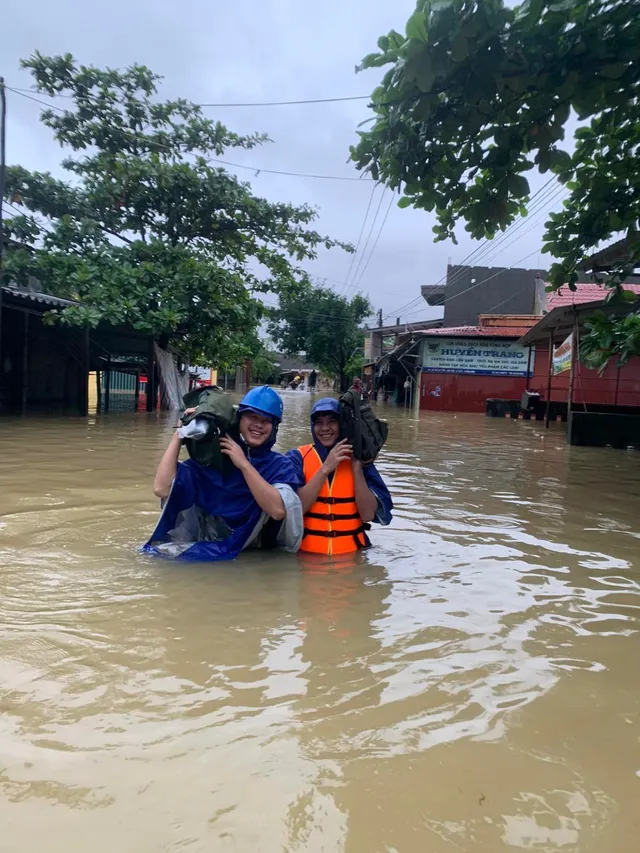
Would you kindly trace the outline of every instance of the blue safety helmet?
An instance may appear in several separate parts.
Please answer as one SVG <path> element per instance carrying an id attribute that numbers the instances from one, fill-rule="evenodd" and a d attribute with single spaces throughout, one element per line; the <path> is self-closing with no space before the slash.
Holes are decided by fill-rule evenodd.
<path id="1" fill-rule="evenodd" d="M 283 412 L 283 403 L 281 397 L 271 388 L 267 385 L 259 387 L 253 388 L 247 392 L 241 401 L 238 408 L 238 412 L 252 411 L 272 418 L 278 423 L 282 420 Z"/>
<path id="2" fill-rule="evenodd" d="M 317 417 L 321 414 L 332 414 L 339 418 L 340 414 L 340 408 L 338 400 L 330 397 L 326 397 L 320 399 L 314 403 L 311 412 L 311 422 L 314 423 Z"/>

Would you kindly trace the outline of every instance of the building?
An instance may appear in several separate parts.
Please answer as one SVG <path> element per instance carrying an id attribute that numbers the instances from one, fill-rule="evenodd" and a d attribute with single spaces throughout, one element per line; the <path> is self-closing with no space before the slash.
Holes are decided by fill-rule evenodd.
<path id="1" fill-rule="evenodd" d="M 319 368 L 307 361 L 305 356 L 300 355 L 288 356 L 281 353 L 274 353 L 275 358 L 274 367 L 278 382 L 282 386 L 287 387 L 298 375 L 304 384 L 308 386 L 309 375 L 315 371 L 316 375 L 316 387 L 330 387 L 331 383 L 326 377 L 321 377 Z"/>
<path id="2" fill-rule="evenodd" d="M 532 315 L 541 314 L 545 304 L 545 270 L 497 267 L 483 267 L 459 265 L 448 265 L 445 282 L 434 285 L 424 285 L 421 289 L 422 296 L 430 307 L 444 306 L 442 327 L 471 326 L 477 324 L 480 315 Z"/>
<path id="3" fill-rule="evenodd" d="M 535 353 L 517 342 L 536 322 L 538 317 L 530 315 L 480 315 L 477 325 L 427 330 L 414 335 L 419 377 L 418 382 L 419 408 L 425 410 L 485 413 L 486 401 L 493 398 L 520 399 L 525 390 L 535 362 Z"/>
<path id="4" fill-rule="evenodd" d="M 369 329 L 365 339 L 364 352 L 365 364 L 375 364 L 382 356 L 391 351 L 397 346 L 400 337 L 411 331 L 420 331 L 432 328 L 440 328 L 443 324 L 442 319 L 435 319 L 420 321 L 412 323 L 400 323 L 400 317 L 394 325 L 381 326 Z"/>
<path id="5" fill-rule="evenodd" d="M 155 410 L 159 400 L 164 407 L 173 406 L 178 398 L 180 381 L 176 363 L 179 359 L 174 352 L 161 349 L 149 333 L 139 331 L 130 326 L 113 326 L 101 323 L 97 328 L 75 327 L 47 323 L 45 317 L 48 313 L 74 305 L 72 301 L 46 294 L 37 289 L 23 290 L 13 286 L 3 286 L 0 319 L 0 414 L 25 414 L 31 411 L 86 415 L 89 409 L 89 383 L 92 382 L 91 397 L 99 409 L 121 408 L 124 401 L 127 408 L 137 409 L 143 396 L 147 411 Z"/>
<path id="6" fill-rule="evenodd" d="M 2 286 L 2 304 L 0 334 L 0 414 L 24 414 L 27 410 L 36 408 L 46 412 L 58 410 L 86 413 L 88 406 L 89 339 L 88 330 L 48 325 L 41 320 L 47 312 L 73 305 L 70 301 L 35 291 L 22 291 L 12 287 Z"/>
<path id="7" fill-rule="evenodd" d="M 538 269 L 513 269 L 502 267 L 477 267 L 449 264 L 445 282 L 422 286 L 421 294 L 430 308 L 443 308 L 443 317 L 401 324 L 399 317 L 395 325 L 370 330 L 365 350 L 365 378 L 385 400 L 392 398 L 402 405 L 416 402 L 415 378 L 407 386 L 407 375 L 414 376 L 418 354 L 415 349 L 409 353 L 404 345 L 411 334 L 428 337 L 433 334 L 475 341 L 478 354 L 483 347 L 478 341 L 489 342 L 493 333 L 487 331 L 488 317 L 539 317 L 546 305 L 544 281 L 545 271 Z M 438 402 L 441 409 L 451 404 L 457 407 L 451 410 L 484 411 L 484 403 L 478 408 L 482 385 L 506 390 L 522 383 L 506 382 L 495 382 L 484 380 L 463 380 L 460 392 L 453 393 L 454 373 L 449 372 L 447 381 L 435 384 L 444 395 Z M 518 335 L 506 329 L 505 340 L 517 340 Z M 425 386 L 418 382 L 421 404 L 424 408 L 422 388 L 429 386 L 428 381 Z M 464 398 L 473 409 L 458 409 Z M 521 335 L 526 328 L 517 322 L 510 327 L 520 329 Z M 431 398 L 432 409 L 438 406 L 437 399 Z M 461 375 L 482 375 L 476 372 Z M 429 387 L 428 394 L 436 389 Z"/>
<path id="8" fill-rule="evenodd" d="M 605 294 L 601 285 L 586 283 L 577 285 L 576 292 L 564 287 L 550 298 L 550 310 L 518 342 L 536 354 L 528 389 L 539 396 L 539 407 L 548 419 L 550 411 L 568 420 L 568 441 L 573 444 L 626 446 L 630 444 L 640 447 L 640 357 L 634 357 L 622 366 L 613 359 L 602 373 L 588 369 L 578 358 L 579 343 L 586 322 L 596 309 L 614 315 L 624 316 L 630 309 L 629 304 L 603 303 Z M 640 284 L 631 282 L 624 285 L 625 289 L 640 295 Z"/>

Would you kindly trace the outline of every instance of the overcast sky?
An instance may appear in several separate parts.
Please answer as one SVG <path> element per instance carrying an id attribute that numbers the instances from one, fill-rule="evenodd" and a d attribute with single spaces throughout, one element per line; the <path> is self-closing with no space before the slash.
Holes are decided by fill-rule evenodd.
<path id="1" fill-rule="evenodd" d="M 392 28 L 402 30 L 415 5 L 414 0 L 328 0 L 314 4 L 291 0 L 254 0 L 233 3 L 203 0 L 182 3 L 166 0 L 58 0 L 53 6 L 44 0 L 4 0 L 0 38 L 0 71 L 9 86 L 30 87 L 32 77 L 19 69 L 19 60 L 37 49 L 46 54 L 72 53 L 80 63 L 119 67 L 142 62 L 165 77 L 161 97 L 185 97 L 197 102 L 242 102 L 367 95 L 377 85 L 381 71 L 354 74 L 354 66 L 376 47 L 377 37 Z M 419 296 L 421 284 L 437 283 L 445 276 L 447 261 L 460 262 L 475 246 L 460 228 L 460 244 L 433 243 L 433 216 L 393 205 L 365 274 L 360 278 L 390 199 L 386 190 L 379 217 L 358 275 L 345 282 L 351 258 L 340 250 L 325 251 L 307 268 L 340 292 L 352 294 L 356 285 L 391 319 L 399 314 L 414 321 L 439 314 L 424 303 L 400 310 Z M 356 126 L 370 115 L 365 101 L 272 107 L 210 109 L 205 112 L 237 132 L 265 131 L 274 142 L 251 152 L 228 151 L 229 160 L 260 168 L 351 177 L 360 175 L 347 161 L 349 145 L 356 141 Z M 255 192 L 272 200 L 311 204 L 319 208 L 318 231 L 356 244 L 371 193 L 371 183 L 291 177 L 236 169 L 242 180 L 250 179 Z M 7 162 L 60 175 L 61 150 L 38 120 L 40 106 L 9 91 Z M 517 266 L 534 267 L 549 265 L 545 255 L 539 255 L 546 206 L 480 263 L 506 267 L 532 255 Z M 375 212 L 382 189 L 378 189 L 371 210 Z M 536 176 L 534 190 L 544 182 Z"/>

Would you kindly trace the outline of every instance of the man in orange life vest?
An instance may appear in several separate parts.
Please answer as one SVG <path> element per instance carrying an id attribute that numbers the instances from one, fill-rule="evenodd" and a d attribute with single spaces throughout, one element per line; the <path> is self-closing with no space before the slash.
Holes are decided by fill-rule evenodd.
<path id="1" fill-rule="evenodd" d="M 300 551 L 330 555 L 345 554 L 370 546 L 365 525 L 373 521 L 385 525 L 390 524 L 393 505 L 389 491 L 373 464 L 364 465 L 352 457 L 352 450 L 345 440 L 339 441 L 339 402 L 332 398 L 322 398 L 313 405 L 311 416 L 312 443 L 287 452 L 297 472 L 303 477 L 305 485 L 298 490 L 304 515 L 304 534 Z"/>

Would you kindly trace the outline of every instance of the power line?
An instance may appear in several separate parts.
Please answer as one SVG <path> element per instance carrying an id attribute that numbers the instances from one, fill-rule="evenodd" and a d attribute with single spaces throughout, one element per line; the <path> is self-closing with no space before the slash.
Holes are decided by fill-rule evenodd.
<path id="1" fill-rule="evenodd" d="M 354 318 L 348 317 L 339 317 L 334 314 L 329 314 L 325 312 L 319 312 L 313 309 L 311 311 L 307 311 L 301 308 L 299 313 L 296 315 L 299 317 L 310 317 L 327 318 L 330 323 L 340 324 L 343 323 L 352 323 Z M 261 300 L 262 305 L 269 308 L 280 308 L 280 304 L 266 302 Z M 290 312 L 291 308 L 287 310 Z"/>
<path id="2" fill-rule="evenodd" d="M 391 196 L 385 214 L 368 258 L 361 273 L 357 283 L 357 287 L 361 284 L 367 269 L 370 263 L 385 225 L 391 209 L 394 199 L 394 195 L 391 191 Z"/>
<path id="3" fill-rule="evenodd" d="M 534 204 L 529 206 L 528 215 L 519 217 L 503 234 L 499 235 L 497 239 L 490 241 L 484 252 L 473 262 L 476 266 L 481 259 L 485 265 L 491 260 L 496 257 L 496 250 L 500 250 L 497 254 L 504 250 L 504 243 L 511 243 L 514 235 L 526 225 L 531 226 L 523 233 L 527 233 L 533 227 L 531 223 L 533 216 L 542 210 L 545 206 L 550 205 L 560 196 L 565 189 L 563 185 L 555 186 L 552 188 Z M 460 272 L 464 276 L 464 270 Z M 553 177 L 552 181 L 556 181 Z"/>
<path id="4" fill-rule="evenodd" d="M 362 183 L 376 183 L 370 178 L 366 178 L 356 177 L 301 173 L 270 169 L 266 168 L 234 163 L 224 160 L 216 158 L 205 158 L 208 163 L 214 162 L 235 168 L 240 168 L 254 171 L 256 177 L 262 172 L 272 174 L 299 177 L 317 179 L 351 181 Z"/>
<path id="5" fill-rule="evenodd" d="M 451 296 L 444 300 L 443 304 L 446 304 L 456 298 L 490 281 L 515 267 L 520 263 L 537 254 L 540 250 L 536 249 L 527 255 L 521 258 L 508 267 L 502 268 L 492 275 Z"/>
<path id="6" fill-rule="evenodd" d="M 217 158 L 203 158 L 208 163 L 219 163 L 234 168 L 246 169 L 254 172 L 256 178 L 261 172 L 271 174 L 312 179 L 335 180 L 362 183 L 366 184 L 371 182 L 375 183 L 372 178 L 305 173 L 286 171 L 235 163 Z M 116 126 L 109 125 L 110 129 L 134 141 L 144 141 L 154 146 L 173 153 L 175 149 L 140 134 L 134 134 Z M 5 88 L 27 99 L 64 113 L 69 111 L 47 102 L 10 87 Z"/>
<path id="7" fill-rule="evenodd" d="M 278 101 L 250 102 L 228 103 L 197 103 L 194 105 L 202 108 L 209 107 L 223 108 L 230 107 L 253 107 L 276 106 L 301 105 L 343 102 L 366 100 L 370 100 L 371 95 L 364 95 L 360 96 L 350 96 L 323 98 L 305 99 Z"/>
<path id="8" fill-rule="evenodd" d="M 378 184 L 374 183 L 360 231 L 354 253 L 353 253 L 347 274 L 344 280 L 343 287 L 346 291 L 347 287 L 347 283 L 351 274 L 356 257 L 362 238 L 375 193 Z M 354 287 L 353 283 L 350 287 Z"/>
<path id="9" fill-rule="evenodd" d="M 486 239 L 481 242 L 473 251 L 462 260 L 458 266 L 470 265 L 470 263 L 477 264 L 481 258 L 487 254 L 496 243 L 511 234 L 515 225 L 526 218 L 519 214 L 518 216 L 503 233 L 496 238 Z M 529 200 L 529 208 L 533 205 L 537 204 L 536 199 L 545 191 L 548 186 L 557 179 L 553 175 L 542 187 L 533 194 Z M 446 275 L 437 283 L 441 283 L 447 278 Z M 451 281 L 455 280 L 455 274 Z"/>
<path id="10" fill-rule="evenodd" d="M 213 107 L 217 108 L 238 107 L 253 107 L 276 106 L 300 105 L 345 102 L 363 100 L 368 100 L 372 97 L 369 95 L 362 95 L 360 96 L 350 96 L 274 101 L 250 102 L 230 102 L 194 103 L 194 106 L 202 108 Z M 20 94 L 34 93 L 39 91 L 30 88 L 8 87 L 13 91 Z M 54 94 L 48 97 L 76 98 L 76 95 L 61 93 Z"/>
<path id="11" fill-rule="evenodd" d="M 510 238 L 525 222 L 531 221 L 519 214 L 518 216 L 505 231 L 497 237 L 484 240 L 455 267 L 459 268 L 450 276 L 446 273 L 435 286 L 445 283 L 452 284 L 464 276 L 464 266 L 477 265 L 480 260 L 488 261 L 488 256 L 497 257 L 492 251 Z M 530 198 L 528 213 L 536 212 L 540 209 L 537 205 L 542 202 L 544 198 L 539 198 L 546 190 L 548 186 L 557 180 L 554 175 Z"/>
<path id="12" fill-rule="evenodd" d="M 383 187 L 377 207 L 368 232 L 362 252 L 353 275 L 352 284 L 356 282 L 361 267 L 374 229 L 381 209 L 382 204 L 387 188 Z"/>
<path id="13" fill-rule="evenodd" d="M 463 267 L 470 263 L 477 264 L 482 259 L 486 265 L 490 259 L 494 259 L 512 243 L 511 239 L 525 224 L 531 225 L 521 236 L 529 232 L 534 226 L 529 215 L 539 212 L 545 203 L 550 203 L 562 193 L 564 186 L 554 187 L 551 191 L 544 193 L 548 186 L 556 181 L 555 175 L 547 181 L 531 198 L 528 217 L 520 216 L 497 238 L 485 240 L 461 261 L 460 264 L 456 264 L 457 270 L 450 276 L 445 275 L 436 283 L 436 287 L 446 282 L 447 285 L 453 284 L 460 280 L 465 274 Z M 412 308 L 420 303 L 423 298 L 421 295 L 399 308 L 388 313 L 384 319 L 394 315 L 398 316 L 402 312 Z M 460 292 L 464 293 L 477 285 Z M 537 199 L 532 206 L 531 202 Z M 495 249 L 501 249 L 496 253 Z"/>

